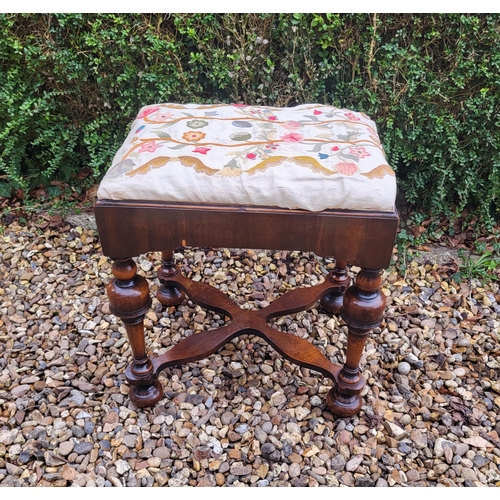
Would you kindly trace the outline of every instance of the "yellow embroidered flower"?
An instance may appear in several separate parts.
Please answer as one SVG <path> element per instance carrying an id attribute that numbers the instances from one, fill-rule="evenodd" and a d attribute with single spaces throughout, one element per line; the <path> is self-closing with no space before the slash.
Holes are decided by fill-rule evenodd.
<path id="1" fill-rule="evenodd" d="M 206 134 L 202 132 L 188 131 L 190 132 L 185 132 L 182 137 L 185 140 L 191 142 L 197 142 L 205 138 Z"/>

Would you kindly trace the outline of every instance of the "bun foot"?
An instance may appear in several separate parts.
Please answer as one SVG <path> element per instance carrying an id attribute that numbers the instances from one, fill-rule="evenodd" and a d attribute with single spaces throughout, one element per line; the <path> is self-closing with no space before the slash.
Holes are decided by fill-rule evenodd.
<path id="1" fill-rule="evenodd" d="M 339 314 L 341 308 L 343 304 L 343 294 L 337 294 L 331 293 L 324 295 L 321 299 L 320 304 L 323 309 L 327 312 L 331 314 Z"/>
<path id="2" fill-rule="evenodd" d="M 332 388 L 327 395 L 327 405 L 331 412 L 335 415 L 341 417 L 350 417 L 356 414 L 360 411 L 362 404 L 362 400 L 360 395 L 343 396 L 337 393 L 335 388 Z"/>
<path id="3" fill-rule="evenodd" d="M 164 307 L 168 307 L 180 305 L 184 301 L 185 297 L 185 293 L 181 289 L 174 287 L 169 286 L 161 285 L 157 292 L 157 299 Z"/>
<path id="4" fill-rule="evenodd" d="M 130 387 L 130 391 L 129 396 L 131 401 L 137 406 L 142 408 L 145 407 L 149 407 L 154 405 L 163 398 L 164 393 L 163 388 L 159 380 L 156 379 L 153 384 L 148 386 L 134 385 Z"/>

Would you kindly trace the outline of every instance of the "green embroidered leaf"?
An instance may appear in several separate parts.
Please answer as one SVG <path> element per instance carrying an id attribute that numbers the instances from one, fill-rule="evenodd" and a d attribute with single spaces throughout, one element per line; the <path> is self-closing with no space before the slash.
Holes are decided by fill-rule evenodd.
<path id="1" fill-rule="evenodd" d="M 184 114 L 184 115 L 189 117 L 193 117 L 195 116 L 191 114 L 186 112 L 181 113 Z"/>
<path id="2" fill-rule="evenodd" d="M 226 167 L 230 167 L 231 169 L 238 168 L 240 168 L 239 167 L 235 159 L 233 158 L 224 166 Z"/>
<path id="3" fill-rule="evenodd" d="M 307 118 L 309 118 L 314 121 L 319 121 L 319 118 L 317 116 L 313 115 L 303 115 Z"/>
<path id="4" fill-rule="evenodd" d="M 309 150 L 306 151 L 310 152 L 317 152 L 321 151 L 322 145 L 323 144 L 318 144 L 314 146 L 313 149 Z"/>
<path id="5" fill-rule="evenodd" d="M 252 137 L 251 134 L 245 133 L 236 133 L 230 135 L 231 140 L 236 141 L 246 141 L 250 139 Z"/>
<path id="6" fill-rule="evenodd" d="M 181 145 L 183 144 L 172 147 L 169 147 L 169 149 L 171 149 L 176 150 L 181 149 L 187 146 L 188 145 Z"/>
<path id="7" fill-rule="evenodd" d="M 343 158 L 351 160 L 358 162 L 359 161 L 359 157 L 355 155 L 347 153 L 341 152 L 340 155 Z"/>
<path id="8" fill-rule="evenodd" d="M 162 125 L 155 129 L 152 129 L 152 131 L 154 131 L 169 127 L 176 123 L 177 123 L 176 119 L 175 121 L 168 122 Z"/>
<path id="9" fill-rule="evenodd" d="M 166 139 L 170 139 L 171 137 L 170 135 L 165 132 L 161 131 L 155 131 L 156 135 L 161 138 Z"/>

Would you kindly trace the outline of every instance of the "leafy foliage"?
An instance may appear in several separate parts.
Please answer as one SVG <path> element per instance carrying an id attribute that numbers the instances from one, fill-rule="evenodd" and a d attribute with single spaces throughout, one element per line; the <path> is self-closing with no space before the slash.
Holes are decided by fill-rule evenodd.
<path id="1" fill-rule="evenodd" d="M 308 102 L 328 103 L 366 112 L 376 121 L 391 165 L 397 170 L 402 199 L 422 210 L 453 217 L 466 208 L 491 220 L 500 216 L 500 80 L 500 15 L 432 14 L 423 15 L 395 14 L 0 14 L 0 171 L 4 173 L 0 183 L 0 195 L 8 195 L 13 188 L 26 190 L 59 179 L 69 179 L 84 168 L 91 168 L 95 179 L 103 174 L 124 137 L 128 125 L 142 104 L 161 102 L 243 102 L 256 105 L 288 106 Z"/>

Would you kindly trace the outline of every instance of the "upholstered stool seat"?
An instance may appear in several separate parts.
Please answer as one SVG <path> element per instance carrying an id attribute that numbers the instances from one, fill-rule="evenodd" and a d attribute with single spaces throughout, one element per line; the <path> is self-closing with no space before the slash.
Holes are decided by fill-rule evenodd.
<path id="1" fill-rule="evenodd" d="M 267 206 L 314 211 L 334 209 L 393 212 L 396 189 L 395 173 L 388 165 L 373 121 L 361 113 L 317 104 L 310 104 L 289 108 L 254 107 L 235 105 L 193 105 L 160 104 L 145 107 L 140 111 L 125 142 L 118 152 L 99 189 L 98 198 L 113 200 L 135 200 L 232 205 Z"/>
<path id="2" fill-rule="evenodd" d="M 363 113 L 317 104 L 308 104 L 290 108 L 257 107 L 238 105 L 155 104 L 142 108 L 99 187 L 95 211 L 103 253 L 113 259 L 113 276 L 107 288 L 111 311 L 124 322 L 134 359 L 124 373 L 131 386 L 130 399 L 139 406 L 152 406 L 164 396 L 158 375 L 165 368 L 203 359 L 240 334 L 259 335 L 290 361 L 317 371 L 332 380 L 333 386 L 327 397 L 327 405 L 335 415 L 348 416 L 359 412 L 364 381 L 359 366 L 367 334 L 382 323 L 385 298 L 380 289 L 382 269 L 389 267 L 398 223 L 395 176 L 387 161 L 374 123 Z M 191 281 L 180 272 L 171 250 L 180 246 L 303 250 L 335 258 L 335 266 L 324 280 L 315 286 L 292 289 L 263 309 L 238 308 L 224 293 L 205 283 Z M 164 307 L 178 306 L 187 296 L 195 303 L 225 316 L 225 326 L 188 336 L 164 354 L 150 358 L 145 343 L 144 318 L 152 303 L 147 282 L 138 272 L 133 257 L 150 251 L 162 251 L 162 263 L 156 274 L 160 283 L 156 297 Z M 345 364 L 336 365 L 308 340 L 280 331 L 269 324 L 273 318 L 310 308 L 319 302 L 324 312 L 339 314 L 349 328 Z M 350 263 L 361 268 L 353 285 L 347 269 Z"/>

